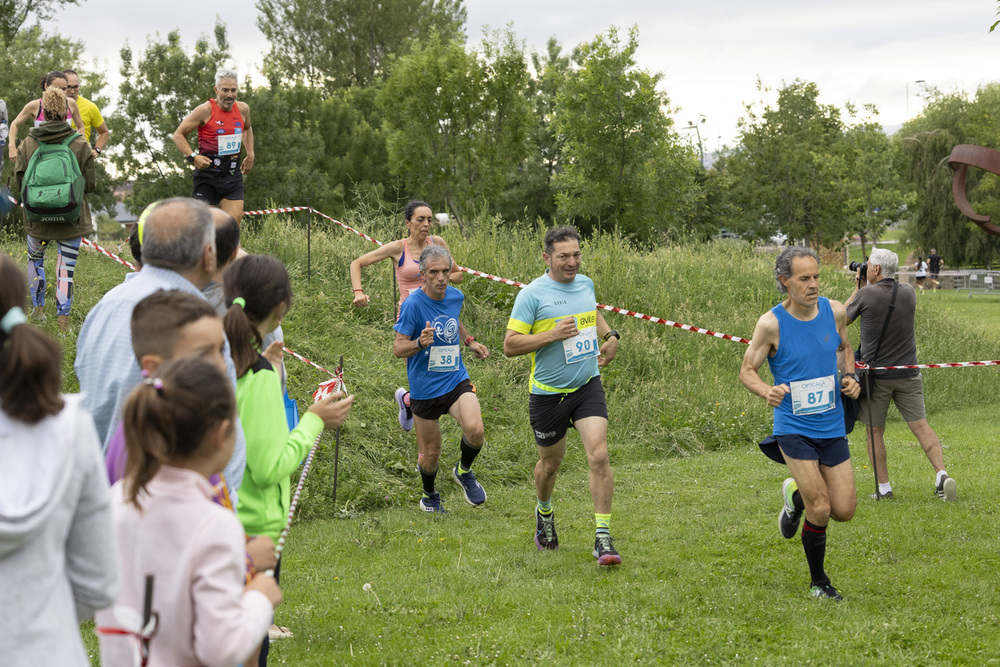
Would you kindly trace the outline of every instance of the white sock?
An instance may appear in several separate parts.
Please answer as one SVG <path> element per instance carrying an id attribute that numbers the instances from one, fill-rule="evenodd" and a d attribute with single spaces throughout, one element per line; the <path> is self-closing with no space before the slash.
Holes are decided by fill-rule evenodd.
<path id="1" fill-rule="evenodd" d="M 879 495 L 885 495 L 891 491 L 891 483 L 879 483 L 878 485 Z"/>
<path id="2" fill-rule="evenodd" d="M 947 477 L 945 469 L 937 472 L 936 477 L 936 486 L 941 485 L 941 481 L 946 475 Z"/>

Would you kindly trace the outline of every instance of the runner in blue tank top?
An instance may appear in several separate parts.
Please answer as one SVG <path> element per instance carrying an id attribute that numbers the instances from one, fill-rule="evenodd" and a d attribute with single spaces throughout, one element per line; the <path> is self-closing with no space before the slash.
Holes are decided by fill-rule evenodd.
<path id="1" fill-rule="evenodd" d="M 854 375 L 854 357 L 846 332 L 846 309 L 841 303 L 819 296 L 819 262 L 814 250 L 793 246 L 785 248 L 777 258 L 775 269 L 778 290 L 788 298 L 760 317 L 740 370 L 740 381 L 753 393 L 764 399 L 775 410 L 773 435 L 761 443 L 761 449 L 770 457 L 787 465 L 791 475 L 782 485 L 783 506 L 779 515 L 779 530 L 786 539 L 794 537 L 803 511 L 805 515 L 801 538 L 812 582 L 810 592 L 815 597 L 843 599 L 825 572 L 826 528 L 829 520 L 848 521 L 855 515 L 856 496 L 840 393 L 856 398 L 861 390 Z M 773 386 L 763 380 L 758 372 L 766 359 L 774 378 Z"/>

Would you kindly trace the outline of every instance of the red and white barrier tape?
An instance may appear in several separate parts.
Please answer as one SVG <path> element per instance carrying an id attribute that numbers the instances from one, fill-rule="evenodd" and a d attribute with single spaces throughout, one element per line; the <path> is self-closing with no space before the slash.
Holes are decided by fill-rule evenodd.
<path id="1" fill-rule="evenodd" d="M 749 339 L 676 322 L 670 320 L 625 309 L 598 303 L 597 308 L 608 311 L 713 337 L 749 345 Z M 305 211 L 309 211 L 329 220 L 359 236 L 380 246 L 381 242 L 323 213 L 309 207 L 287 207 L 246 212 L 243 215 L 261 215 Z M 979 361 L 876 367 L 871 368 L 875 370 L 955 368 L 964 367 L 1000 366 L 1000 360 Z M 461 271 L 483 278 L 521 288 L 527 287 L 522 283 L 465 267 L 458 266 Z M 134 265 L 85 238 L 82 243 L 134 271 Z M 331 376 L 336 377 L 334 373 L 285 347 L 284 351 L 303 362 Z M 856 367 L 860 369 L 868 368 L 865 364 L 859 363 Z"/>
<path id="2" fill-rule="evenodd" d="M 117 255 L 109 251 L 97 244 L 84 237 L 82 240 L 82 244 L 116 261 L 130 270 L 135 271 L 136 267 L 131 263 Z"/>
<path id="3" fill-rule="evenodd" d="M 995 366 L 1000 366 L 1000 360 L 989 360 L 987 361 L 953 362 L 949 363 L 925 364 L 905 365 L 874 367 L 870 367 L 863 363 L 859 362 L 856 363 L 856 368 L 860 369 L 881 370 L 912 369 L 924 369 L 947 368 Z"/>
<path id="4" fill-rule="evenodd" d="M 597 308 L 648 321 L 727 340 L 748 344 L 750 341 L 741 337 L 717 332 L 629 310 L 599 303 Z M 385 244 L 323 213 L 309 207 L 291 207 L 280 209 L 270 209 L 247 212 L 243 215 L 258 215 L 307 210 L 327 219 L 359 236 L 380 246 Z M 472 269 L 466 267 L 458 266 L 459 270 L 480 277 L 505 284 L 522 288 L 527 286 L 519 282 Z"/>

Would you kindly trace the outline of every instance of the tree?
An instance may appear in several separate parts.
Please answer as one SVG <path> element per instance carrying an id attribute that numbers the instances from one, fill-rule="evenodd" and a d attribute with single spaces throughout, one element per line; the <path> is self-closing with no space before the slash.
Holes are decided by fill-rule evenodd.
<path id="1" fill-rule="evenodd" d="M 412 44 L 436 32 L 450 39 L 464 39 L 463 28 L 467 13 L 459 0 L 256 0 L 259 13 L 257 25 L 273 46 L 264 66 L 272 80 L 301 80 L 317 86 L 331 85 L 338 86 L 369 85 L 383 74 L 389 55 L 404 55 Z"/>
<path id="2" fill-rule="evenodd" d="M 555 192 L 553 180 L 561 162 L 562 144 L 553 127 L 557 95 L 567 80 L 570 68 L 570 57 L 563 54 L 561 47 L 555 38 L 550 38 L 544 55 L 534 52 L 531 57 L 534 75 L 528 81 L 526 94 L 534 114 L 534 123 L 528 133 L 528 153 L 497 200 L 495 208 L 502 218 L 509 220 L 521 218 L 528 221 L 540 220 L 551 223 L 556 213 Z"/>
<path id="3" fill-rule="evenodd" d="M 779 89 L 777 106 L 761 103 L 747 105 L 747 115 L 740 120 L 739 145 L 727 161 L 733 180 L 733 199 L 743 218 L 734 227 L 765 239 L 780 230 L 793 238 L 803 238 L 817 249 L 822 245 L 832 247 L 842 243 L 846 230 L 843 213 L 843 191 L 829 164 L 833 148 L 843 131 L 840 112 L 835 106 L 818 103 L 819 90 L 815 83 L 798 80 Z M 769 90 L 758 81 L 758 88 L 762 93 Z"/>
<path id="4" fill-rule="evenodd" d="M 866 244 L 869 239 L 877 241 L 889 225 L 904 218 L 909 205 L 913 203 L 914 198 L 903 191 L 896 165 L 895 152 L 896 148 L 879 123 L 867 118 L 861 123 L 847 128 L 835 146 L 833 155 L 828 163 L 833 168 L 828 171 L 829 177 L 840 183 L 844 193 L 843 208 L 848 236 L 855 233 L 860 237 L 863 256 L 867 256 Z"/>
<path id="5" fill-rule="evenodd" d="M 196 43 L 192 54 L 188 55 L 182 47 L 178 30 L 171 31 L 164 42 L 151 41 L 135 64 L 132 48 L 127 44 L 120 50 L 121 62 L 118 112 L 109 119 L 109 125 L 116 147 L 114 162 L 118 172 L 135 183 L 127 204 L 134 213 L 157 199 L 191 193 L 190 169 L 172 143 L 170 138 L 182 119 L 196 106 L 212 95 L 215 71 L 229 59 L 229 46 L 225 26 L 217 21 L 212 44 L 204 35 Z"/>
<path id="6" fill-rule="evenodd" d="M 947 165 L 947 159 L 954 145 L 965 143 L 989 146 L 1000 146 L 1000 135 L 995 120 L 1000 112 L 1000 85 L 990 84 L 980 89 L 972 101 L 963 93 L 942 94 L 934 90 L 922 115 L 906 123 L 894 138 L 900 148 L 902 174 L 905 182 L 916 195 L 907 226 L 908 239 L 924 251 L 934 247 L 953 266 L 964 264 L 990 265 L 1000 257 L 1000 242 L 994 237 L 985 234 L 958 210 L 951 192 L 953 172 Z M 997 197 L 1000 185 L 996 176 L 974 169 L 969 172 L 967 183 L 968 199 L 980 212 L 994 216 L 1000 215 Z"/>
<path id="7" fill-rule="evenodd" d="M 45 21 L 51 19 L 55 11 L 65 5 L 79 5 L 82 0 L 0 0 L 0 46 L 10 45 L 26 22 L 32 17 L 40 21 Z M 37 24 L 32 28 L 38 28 Z"/>
<path id="8" fill-rule="evenodd" d="M 447 40 L 435 34 L 396 63 L 376 99 L 384 114 L 389 162 L 393 171 L 414 196 L 423 193 L 428 199 L 442 201 L 459 224 L 465 226 L 475 206 L 491 205 L 527 153 L 527 135 L 530 125 L 530 109 L 524 94 L 528 76 L 523 47 L 509 30 L 482 41 L 482 55 L 467 51 L 461 42 Z"/>
<path id="9" fill-rule="evenodd" d="M 607 34 L 577 48 L 573 57 L 579 69 L 571 74 L 557 96 L 554 128 L 562 144 L 562 170 L 554 175 L 558 213 L 587 229 L 619 227 L 625 233 L 651 239 L 657 229 L 680 225 L 684 218 L 684 202 L 693 185 L 693 171 L 697 163 L 690 148 L 683 146 L 672 127 L 672 120 L 665 114 L 669 100 L 656 88 L 661 76 L 638 69 L 635 59 L 639 31 L 632 27 L 626 44 L 622 45 L 617 30 L 613 28 Z"/>

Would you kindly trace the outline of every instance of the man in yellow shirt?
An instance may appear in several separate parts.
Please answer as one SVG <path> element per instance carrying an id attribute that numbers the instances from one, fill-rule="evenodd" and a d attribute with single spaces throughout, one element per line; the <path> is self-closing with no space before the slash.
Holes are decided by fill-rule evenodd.
<path id="1" fill-rule="evenodd" d="M 92 102 L 79 95 L 80 81 L 78 74 L 73 69 L 68 69 L 64 71 L 67 81 L 66 95 L 77 103 L 84 125 L 83 132 L 85 140 L 89 143 L 92 132 L 96 128 L 97 136 L 92 148 L 93 154 L 96 159 L 104 150 L 109 140 L 110 133 L 98 107 Z"/>

